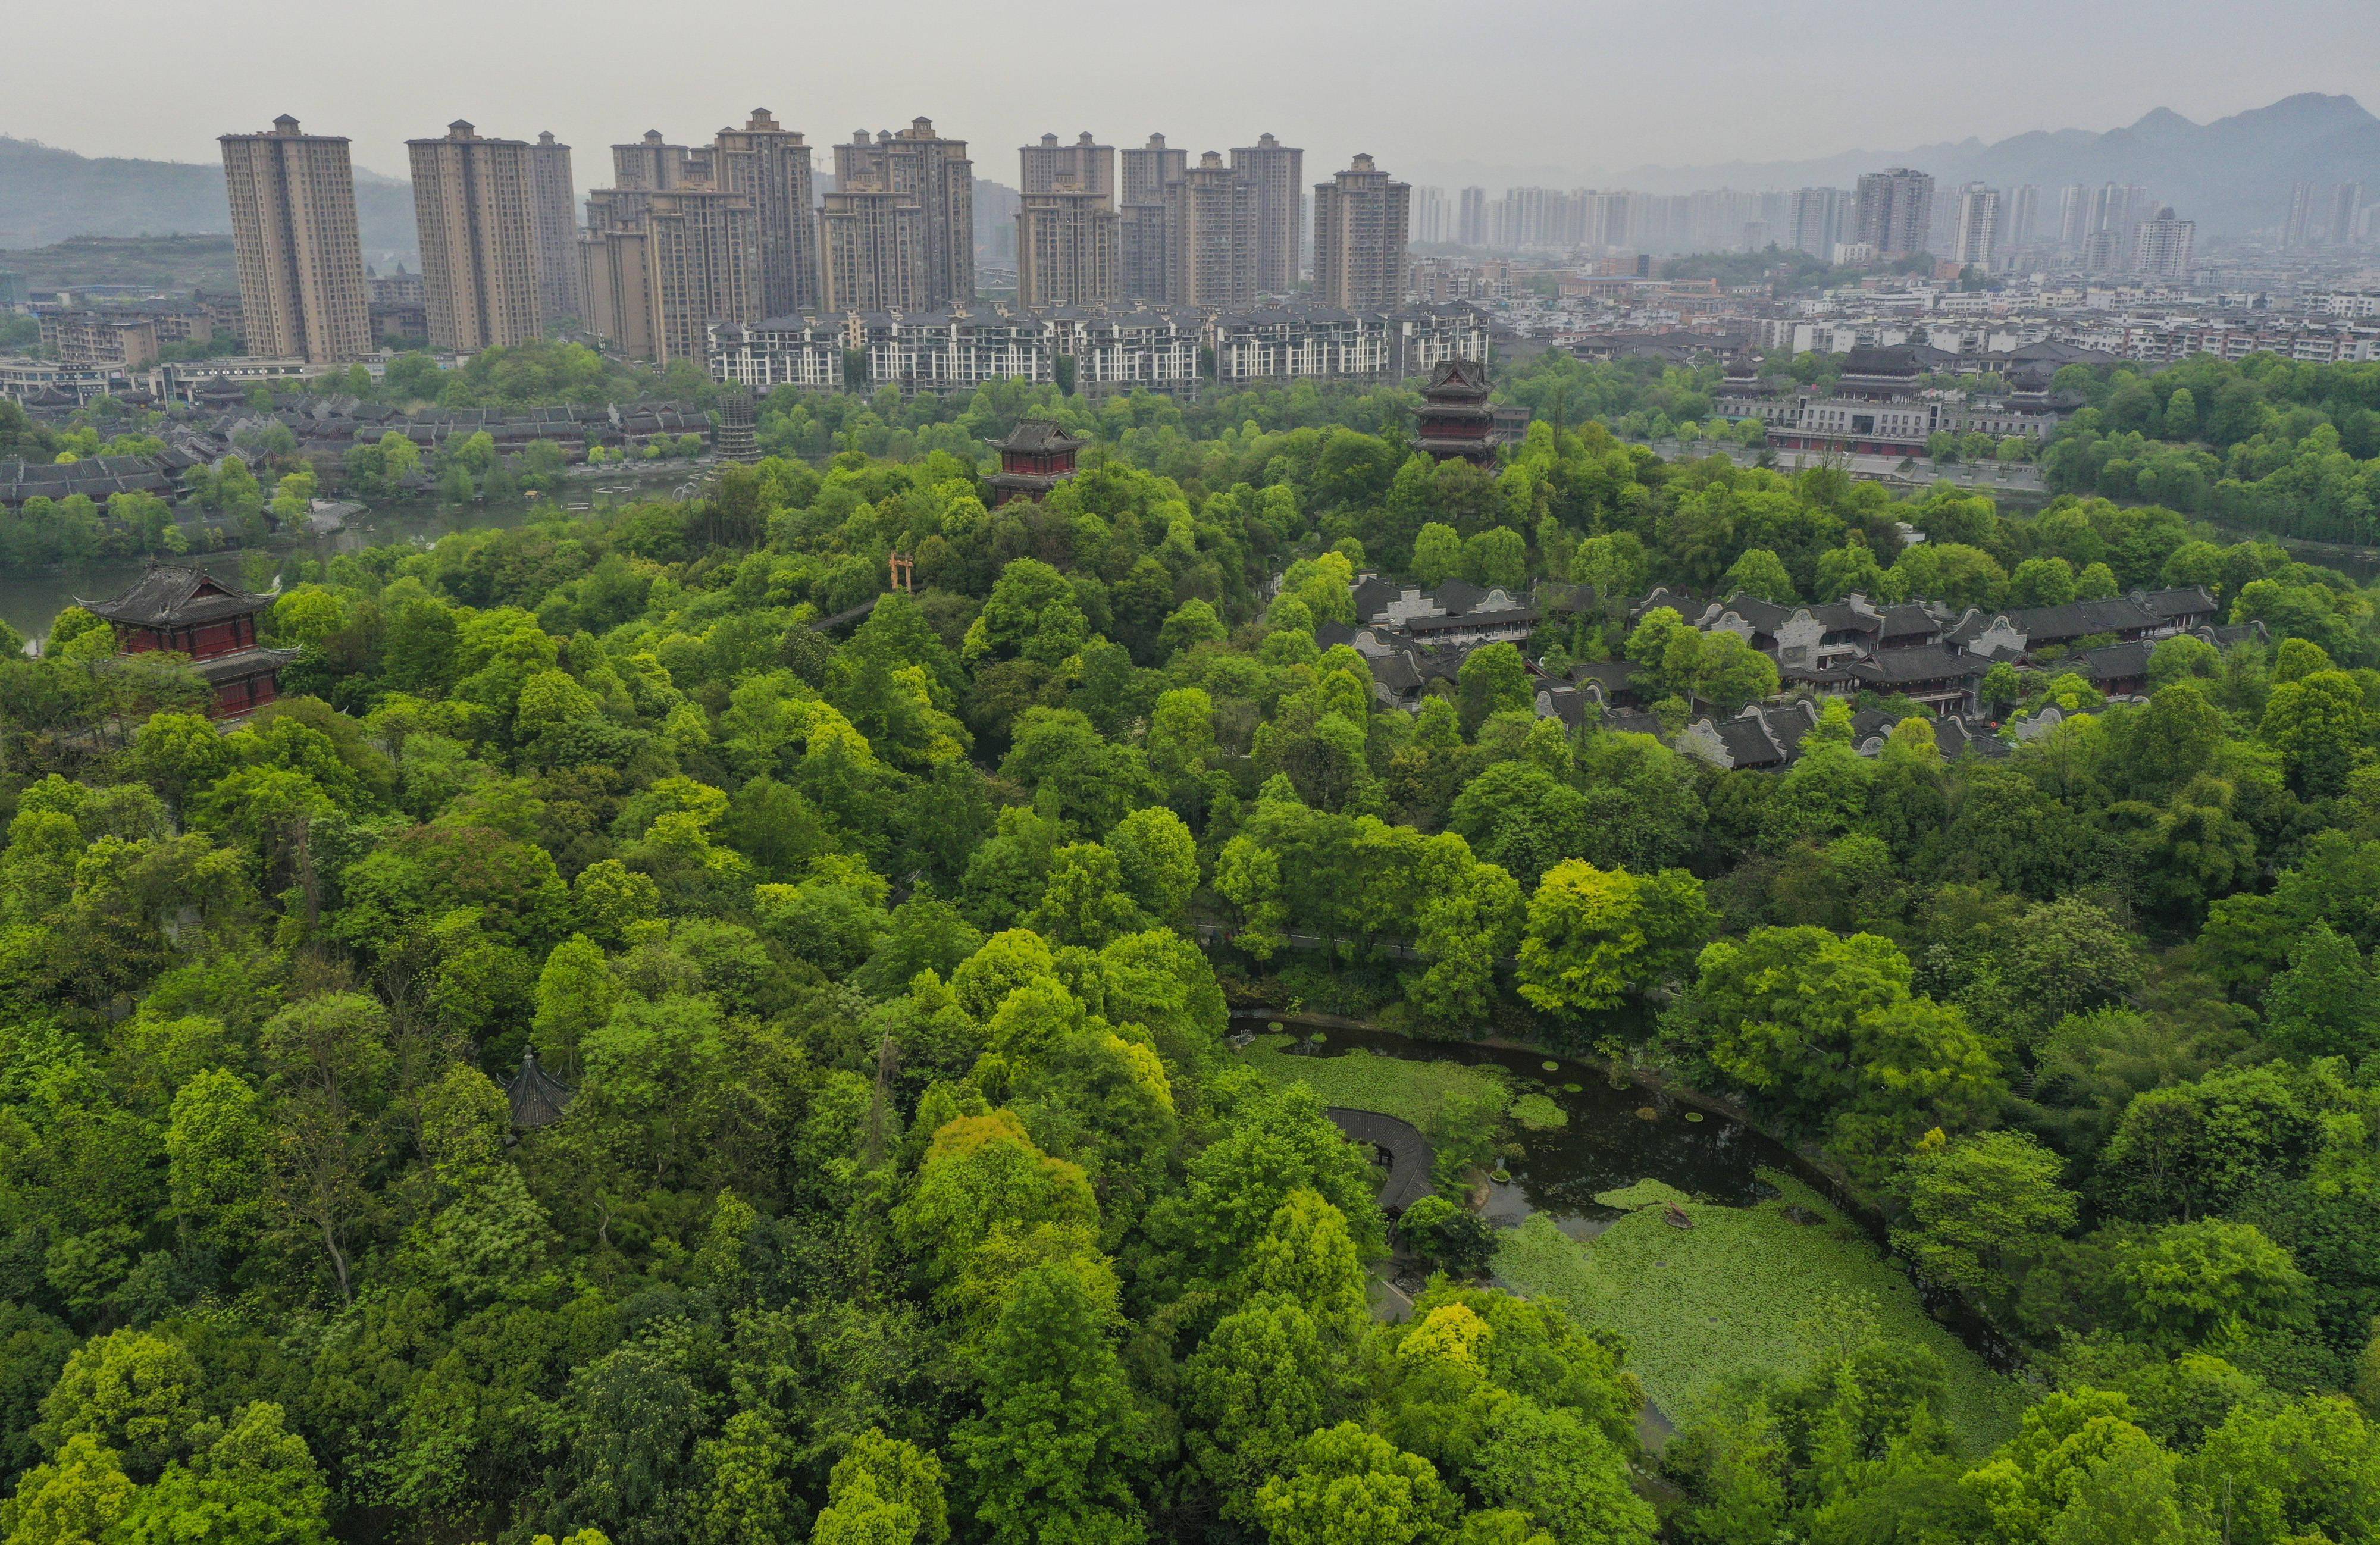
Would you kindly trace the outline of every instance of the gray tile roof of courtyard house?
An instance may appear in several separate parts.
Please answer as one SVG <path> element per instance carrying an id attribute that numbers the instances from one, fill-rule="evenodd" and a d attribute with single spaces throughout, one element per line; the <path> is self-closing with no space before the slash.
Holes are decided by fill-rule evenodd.
<path id="1" fill-rule="evenodd" d="M 2156 626 L 2163 619 L 2129 595 L 2016 610 L 2001 613 L 2034 646 L 2100 634 L 2142 629 Z"/>
<path id="2" fill-rule="evenodd" d="M 2058 663 L 2055 669 L 2077 671 L 2093 683 L 2145 681 L 2154 643 L 2143 639 L 2118 643 L 2078 652 L 2070 660 Z"/>
<path id="3" fill-rule="evenodd" d="M 2155 615 L 2166 621 L 2178 621 L 2188 618 L 2206 618 L 2217 614 L 2217 607 L 2214 598 L 2202 585 L 2149 590 L 2135 590 L 2129 597 Z"/>
<path id="4" fill-rule="evenodd" d="M 1534 608 L 1521 608 L 1473 611 L 1461 614 L 1411 618 L 1402 626 L 1417 639 L 1488 629 L 1528 631 L 1535 628 L 1539 618 Z"/>
<path id="5" fill-rule="evenodd" d="M 1657 586 L 1630 608 L 1629 620 L 1633 625 L 1652 610 L 1666 607 L 1678 611 L 1682 617 L 1699 616 L 1706 609 L 1707 603 L 1689 591 Z"/>
<path id="6" fill-rule="evenodd" d="M 1449 578 L 1424 592 L 1449 614 L 1458 614 L 1469 612 L 1477 607 L 1488 598 L 1488 590 L 1485 588 L 1459 578 Z"/>
<path id="7" fill-rule="evenodd" d="M 63 465 L 0 461 L 0 504 L 18 505 L 36 496 L 60 500 L 80 493 L 103 504 L 115 493 L 170 493 L 173 482 L 157 461 L 144 456 L 92 456 Z"/>
<path id="8" fill-rule="evenodd" d="M 1931 637 L 1941 633 L 1942 624 L 1920 603 L 1905 602 L 1882 608 L 1882 621 L 1877 630 L 1880 640 L 1917 636 Z"/>

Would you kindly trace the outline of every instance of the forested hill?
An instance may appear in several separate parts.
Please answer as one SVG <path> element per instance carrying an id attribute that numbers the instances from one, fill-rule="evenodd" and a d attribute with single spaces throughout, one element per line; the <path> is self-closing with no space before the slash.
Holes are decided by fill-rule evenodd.
<path id="1" fill-rule="evenodd" d="M 0 248 L 41 247 L 74 237 L 228 233 L 231 228 L 220 165 L 119 158 L 92 158 L 28 140 L 0 137 Z M 419 266 L 410 185 L 367 173 L 358 177 L 358 209 L 360 237 L 368 262 L 384 266 L 394 259 Z"/>
<path id="2" fill-rule="evenodd" d="M 1087 403 L 1012 382 L 961 399 L 770 395 L 760 460 L 702 492 L 247 571 L 265 645 L 283 651 L 279 701 L 227 723 L 195 667 L 69 607 L 41 657 L 0 656 L 0 1545 L 1550 1545 L 2372 1541 L 2380 1520 L 2380 624 L 2363 586 L 2157 506 L 2070 495 L 2030 516 L 1949 488 L 1904 502 L 1840 473 L 1661 459 L 1578 418 L 1585 405 L 1699 411 L 1691 377 L 1548 358 L 1505 381 L 1548 414 L 1490 468 L 1409 453 L 1410 392 L 1295 390 Z M 1998 652 L 1981 691 L 2034 734 L 1954 736 L 1889 694 L 1778 703 L 1779 659 L 1646 597 L 1653 585 L 1843 618 L 1849 595 L 1990 609 L 2201 586 L 2221 626 L 2135 640 L 2134 692 L 2095 687 L 2088 634 Z M 1444 657 L 1411 711 L 1384 703 L 1352 626 L 1362 574 L 1547 599 L 1533 631 Z M 1683 1089 L 1723 1097 L 1794 1148 L 1722 1202 L 1631 1171 L 1730 1145 Z M 256 437 L 188 492 L 245 517 L 304 520 L 312 479 L 293 441 Z M 1043 498 L 990 505 L 981 446 L 1034 414 L 1088 441 L 1082 471 Z M 1376 1020 L 1400 1052 L 1308 1060 L 1232 1038 L 1233 1006 Z M 1330 1104 L 1412 1121 L 1432 1148 L 1431 1193 L 1386 1217 L 1378 1170 L 1325 1112 Z M 1791 762 L 1734 766 L 1681 750 L 1680 724 L 1755 702 L 1803 721 Z M 1628 724 L 1538 712 L 1537 689 L 1577 671 L 1644 702 Z M 478 435 L 431 451 L 456 505 L 514 474 Z M 1528 1172 L 1529 1140 L 1565 1140 L 1618 1173 L 1571 1192 Z M 1613 1127 L 1554 1137 L 1563 1116 L 1564 1067 L 1610 1085 Z M 1889 1255 L 1803 1182 L 1815 1163 L 1889 1223 Z M 2000 1379 L 1920 1307 L 1942 1308 L 2018 1371 Z M 116 411 L 48 436 L 154 430 Z M 458 393 L 529 382 L 495 359 Z"/>

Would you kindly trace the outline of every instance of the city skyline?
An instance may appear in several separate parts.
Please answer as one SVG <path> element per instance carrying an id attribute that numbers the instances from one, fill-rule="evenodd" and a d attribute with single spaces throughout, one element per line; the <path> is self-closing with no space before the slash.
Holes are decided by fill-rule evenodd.
<path id="1" fill-rule="evenodd" d="M 1278 93 L 1261 72 L 1216 72 L 1221 43 L 1130 20 L 1075 33 L 1065 104 L 994 87 L 1002 58 L 1028 47 L 1007 6 L 961 7 L 933 0 L 872 10 L 865 23 L 831 12 L 789 27 L 782 12 L 731 0 L 717 8 L 741 36 L 777 37 L 812 59 L 856 51 L 888 22 L 944 29 L 969 44 L 917 59 L 895 93 L 862 70 L 788 77 L 769 46 L 704 51 L 708 29 L 626 51 L 601 48 L 601 24 L 557 36 L 537 17 L 434 1 L 407 14 L 411 28 L 468 27 L 476 43 L 442 67 L 434 96 L 384 67 L 382 52 L 330 46 L 336 29 L 277 29 L 272 49 L 229 49 L 253 0 L 236 0 L 220 28 L 143 27 L 152 0 L 127 0 L 111 67 L 149 111 L 100 116 L 66 76 L 20 80 L 0 111 L 0 131 L 99 155 L 206 160 L 207 126 L 287 112 L 351 138 L 358 168 L 397 176 L 420 124 L 467 116 L 494 135 L 603 146 L 659 125 L 674 140 L 699 142 L 725 125 L 721 101 L 768 101 L 820 146 L 915 103 L 983 145 L 1026 144 L 1051 127 L 1124 146 L 1160 130 L 1193 154 L 1244 143 L 1252 125 L 1333 166 L 1366 150 L 1418 184 L 1553 176 L 1593 183 L 1648 166 L 1890 151 L 2042 129 L 2119 128 L 2160 106 L 2202 123 L 2296 92 L 2368 91 L 2380 50 L 2345 0 L 2292 0 L 2267 9 L 2267 26 L 2242 32 L 2207 0 L 2099 6 L 2085 15 L 2029 0 L 1983 6 L 1955 0 L 1912 18 L 1808 0 L 1771 25 L 1695 26 L 1704 0 L 1658 9 L 1616 0 L 1553 8 L 1532 0 L 1462 16 L 1390 0 L 1352 30 L 1341 6 L 1281 12 L 1227 3 L 1210 30 L 1227 38 L 1239 21 L 1263 26 L 1269 48 L 1333 54 L 1359 67 L 1335 72 L 1352 84 Z M 12 24 L 23 47 L 67 46 L 63 15 L 30 15 Z M 1411 82 L 1390 108 L 1369 83 L 1368 60 Z M 1697 37 L 1694 69 L 1658 69 L 1685 34 Z M 2040 49 L 2027 18 L 2056 27 L 2061 47 Z M 1944 68 L 1908 67 L 1909 50 L 1937 50 Z M 1812 91 L 1811 79 L 1857 80 L 1856 91 Z"/>

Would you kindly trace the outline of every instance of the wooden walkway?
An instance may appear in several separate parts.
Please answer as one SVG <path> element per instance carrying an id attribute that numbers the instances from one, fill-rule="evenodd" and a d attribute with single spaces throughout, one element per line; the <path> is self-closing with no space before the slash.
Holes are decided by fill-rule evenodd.
<path id="1" fill-rule="evenodd" d="M 1379 1205 L 1391 1214 L 1401 1214 L 1415 1200 L 1433 1191 L 1433 1150 L 1423 1133 L 1410 1123 L 1377 1113 L 1329 1106 L 1324 1113 L 1351 1141 L 1368 1145 L 1387 1156 L 1390 1174 L 1378 1197 Z"/>
<path id="2" fill-rule="evenodd" d="M 830 632 L 870 615 L 882 597 L 880 593 L 862 604 L 831 615 L 812 619 L 809 625 L 813 629 L 823 632 Z"/>

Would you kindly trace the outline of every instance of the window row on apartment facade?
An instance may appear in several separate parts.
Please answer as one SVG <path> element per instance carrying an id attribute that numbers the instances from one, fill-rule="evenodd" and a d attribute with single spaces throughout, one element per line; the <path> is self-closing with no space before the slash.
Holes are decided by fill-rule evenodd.
<path id="1" fill-rule="evenodd" d="M 763 393 L 782 384 L 819 390 L 900 388 L 905 391 L 962 391 L 1005 379 L 1054 383 L 1062 359 L 1072 360 L 1075 388 L 1091 395 L 1135 389 L 1188 393 L 1207 375 L 1222 383 L 1305 380 L 1395 380 L 1426 373 L 1448 359 L 1485 359 L 1488 345 L 1488 319 L 1471 306 L 1452 305 L 1387 313 L 1342 311 L 1328 308 L 1283 308 L 1245 311 L 1062 310 L 1041 313 L 993 310 L 854 313 L 841 318 L 792 316 L 751 325 L 714 324 L 710 331 L 712 378 Z M 846 368 L 857 361 L 859 380 Z"/>

